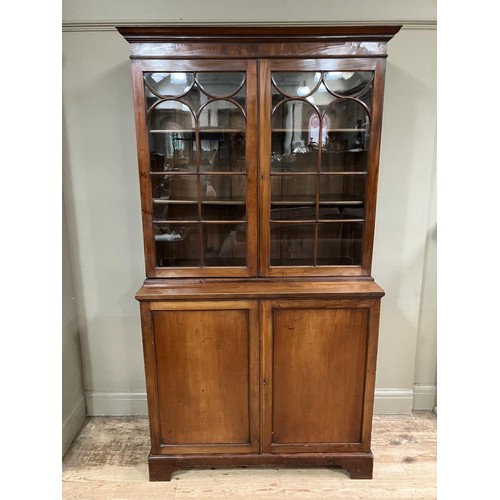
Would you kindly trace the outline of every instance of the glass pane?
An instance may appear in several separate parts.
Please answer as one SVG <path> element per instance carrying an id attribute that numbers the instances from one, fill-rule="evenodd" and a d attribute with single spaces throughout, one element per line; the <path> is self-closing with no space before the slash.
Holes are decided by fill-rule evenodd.
<path id="1" fill-rule="evenodd" d="M 365 108 L 357 101 L 350 99 L 342 99 L 335 102 L 327 109 L 324 116 L 325 126 L 325 134 L 322 147 L 329 152 L 349 152 L 353 153 L 366 151 L 368 148 L 370 128 L 370 123 L 369 116 Z M 366 157 L 358 156 L 351 159 L 365 159 L 366 162 Z M 358 165 L 366 170 L 366 163 Z"/>
<path id="2" fill-rule="evenodd" d="M 352 219 L 359 220 L 364 220 L 364 207 L 352 207 L 340 205 L 335 206 L 329 205 L 320 205 L 319 210 L 319 220 L 339 220 L 343 219 L 352 220 Z"/>
<path id="3" fill-rule="evenodd" d="M 301 224 L 273 223 L 271 226 L 271 266 L 286 266 L 307 265 L 312 266 L 314 263 L 314 224 Z"/>
<path id="4" fill-rule="evenodd" d="M 168 223 L 170 224 L 153 224 L 155 240 L 156 263 L 157 267 L 201 267 L 200 242 L 200 228 L 198 224 Z"/>
<path id="5" fill-rule="evenodd" d="M 331 223 L 320 223 L 318 226 L 318 238 L 317 265 L 361 265 L 363 229 L 364 225 L 362 222 L 333 222 Z"/>
<path id="6" fill-rule="evenodd" d="M 151 110 L 149 117 L 149 141 L 151 168 L 152 172 L 165 171 L 196 171 L 196 163 L 195 122 L 191 110 L 185 105 L 176 101 L 164 101 Z"/>
<path id="7" fill-rule="evenodd" d="M 202 211 L 202 218 L 206 220 L 239 220 L 244 219 L 246 211 L 246 177 L 238 175 L 209 175 L 202 176 L 203 180 Z"/>
<path id="8" fill-rule="evenodd" d="M 210 266 L 246 266 L 246 224 L 215 224 L 203 224 L 204 240 L 205 265 Z"/>
<path id="9" fill-rule="evenodd" d="M 328 90 L 340 96 L 352 96 L 358 94 L 360 94 L 367 89 L 372 80 L 373 76 L 373 72 L 341 72 L 335 71 L 333 72 L 324 72 L 323 80 Z"/>
<path id="10" fill-rule="evenodd" d="M 157 200 L 153 200 L 153 222 L 162 221 L 170 221 L 174 220 L 191 221 L 198 221 L 198 205 L 195 203 L 177 203 L 169 201 Z"/>
<path id="11" fill-rule="evenodd" d="M 246 254 L 246 161 L 245 72 L 202 72 L 198 73 L 163 72 L 145 74 L 145 92 L 149 134 L 153 220 L 157 267 L 246 266 Z M 229 172 L 234 175 L 221 175 L 220 172 Z"/>
<path id="12" fill-rule="evenodd" d="M 271 204 L 289 204 L 292 202 L 299 204 L 314 204 L 316 199 L 316 188 L 317 176 L 313 175 L 271 175 Z"/>
<path id="13" fill-rule="evenodd" d="M 317 171 L 318 155 L 318 139 L 311 135 L 311 127 L 318 125 L 320 118 L 314 107 L 306 101 L 298 100 L 289 100 L 284 102 L 275 109 L 272 118 L 272 160 L 271 165 L 273 171 L 289 171 L 294 172 Z"/>
<path id="14" fill-rule="evenodd" d="M 363 205 L 364 201 L 366 184 L 366 176 L 360 175 L 320 175 L 320 202 L 326 204 L 333 204 L 341 206 L 345 205 L 350 207 Z"/>
<path id="15" fill-rule="evenodd" d="M 368 154 L 366 150 L 354 151 L 336 151 L 332 148 L 342 145 L 342 140 L 336 140 L 335 134 L 331 134 L 331 142 L 328 142 L 329 146 L 328 150 L 322 152 L 321 161 L 321 170 L 325 172 L 368 172 Z"/>
<path id="16" fill-rule="evenodd" d="M 274 85 L 282 94 L 292 97 L 307 97 L 316 90 L 320 82 L 321 72 L 273 72 L 272 76 Z"/>
<path id="17" fill-rule="evenodd" d="M 147 95 L 153 95 L 153 92 L 163 97 L 178 97 L 186 93 L 192 85 L 194 80 L 194 73 L 174 72 L 171 73 L 145 73 L 144 77 L 147 91 Z"/>
<path id="18" fill-rule="evenodd" d="M 283 221 L 307 221 L 316 220 L 316 208 L 314 204 L 303 206 L 292 205 L 276 204 L 271 204 L 271 220 L 276 221 L 278 220 Z"/>
<path id="19" fill-rule="evenodd" d="M 245 72 L 201 72 L 196 74 L 196 79 L 197 83 L 203 91 L 205 93 L 210 96 L 217 97 L 228 97 L 234 95 L 240 88 L 244 82 L 245 76 Z"/>
<path id="20" fill-rule="evenodd" d="M 246 220 L 246 208 L 244 204 L 238 204 L 207 202 L 202 204 L 202 219 L 205 220 L 231 221 Z"/>
<path id="21" fill-rule="evenodd" d="M 245 117 L 241 109 L 231 102 L 219 99 L 211 102 L 203 109 L 199 117 L 200 137 L 200 142 L 202 154 L 201 171 L 215 171 L 244 172 L 246 168 L 246 153 L 245 132 L 246 124 Z"/>
<path id="22" fill-rule="evenodd" d="M 164 199 L 169 200 L 198 202 L 198 177 L 196 174 L 188 175 L 181 175 L 174 175 L 164 176 L 163 187 Z"/>
<path id="23" fill-rule="evenodd" d="M 202 187 L 203 185 L 202 198 L 204 203 L 218 203 L 225 202 L 233 205 L 236 204 L 244 205 L 246 197 L 246 177 L 242 175 L 202 175 Z"/>
<path id="24" fill-rule="evenodd" d="M 150 178 L 151 181 L 152 197 L 158 199 L 169 199 L 170 195 L 170 189 L 169 176 L 165 175 L 151 175 Z"/>

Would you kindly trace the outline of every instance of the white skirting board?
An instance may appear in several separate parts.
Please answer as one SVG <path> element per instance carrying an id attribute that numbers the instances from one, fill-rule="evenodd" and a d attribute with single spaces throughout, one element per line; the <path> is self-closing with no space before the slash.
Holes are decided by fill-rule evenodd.
<path id="1" fill-rule="evenodd" d="M 436 404 L 436 386 L 416 386 L 412 389 L 376 389 L 375 393 L 374 414 L 411 414 L 412 410 L 432 410 Z M 115 415 L 147 415 L 147 407 L 146 394 L 141 392 L 128 392 L 86 391 L 86 398 L 88 415 L 94 416 Z"/>
<path id="2" fill-rule="evenodd" d="M 62 455 L 63 457 L 81 427 L 87 415 L 84 396 L 82 394 L 75 403 L 70 411 L 63 420 L 62 425 Z"/>

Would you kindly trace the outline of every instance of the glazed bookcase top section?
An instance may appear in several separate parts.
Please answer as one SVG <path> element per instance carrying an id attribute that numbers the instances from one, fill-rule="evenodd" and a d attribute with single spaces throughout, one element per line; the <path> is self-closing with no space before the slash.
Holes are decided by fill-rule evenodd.
<path id="1" fill-rule="evenodd" d="M 386 45 L 401 26 L 318 27 L 234 26 L 135 26 L 118 28 L 119 33 L 130 41 L 147 278 L 356 277 L 371 275 L 386 49 Z"/>
<path id="2" fill-rule="evenodd" d="M 386 44 L 400 29 L 402 25 L 360 26 L 252 26 L 248 25 L 218 26 L 167 25 L 163 26 L 116 26 L 117 31 L 131 44 L 131 59 L 170 58 L 188 59 L 194 57 L 240 57 L 244 58 L 267 57 L 348 57 L 386 57 Z"/>

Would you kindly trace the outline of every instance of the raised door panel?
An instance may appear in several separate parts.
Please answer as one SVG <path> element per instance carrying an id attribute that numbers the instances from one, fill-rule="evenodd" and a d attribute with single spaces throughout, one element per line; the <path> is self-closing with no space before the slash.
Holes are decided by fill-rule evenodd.
<path id="1" fill-rule="evenodd" d="M 254 302 L 237 302 L 152 304 L 152 308 L 162 309 L 152 311 L 156 373 L 158 426 L 157 433 L 161 453 L 209 453 L 230 452 L 241 453 L 258 451 L 258 350 L 257 310 Z"/>
<path id="2" fill-rule="evenodd" d="M 329 303 L 309 301 L 274 301 L 264 305 L 264 349 L 263 370 L 264 374 L 263 391 L 264 424 L 263 447 L 266 452 L 293 452 L 306 451 L 317 452 L 362 451 L 366 435 L 364 406 L 370 407 L 370 395 L 365 395 L 367 362 L 369 349 L 370 311 L 367 301 L 338 301 Z"/>

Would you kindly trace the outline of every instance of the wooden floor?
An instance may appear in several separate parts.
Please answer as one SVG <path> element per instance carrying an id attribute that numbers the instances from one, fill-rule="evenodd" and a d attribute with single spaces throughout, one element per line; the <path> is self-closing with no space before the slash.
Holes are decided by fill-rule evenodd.
<path id="1" fill-rule="evenodd" d="M 177 471 L 170 482 L 148 482 L 147 457 L 149 449 L 148 419 L 141 417 L 89 417 L 63 459 L 63 499 L 103 499 L 107 500 L 130 499 L 187 499 L 191 498 L 218 499 L 281 499 L 285 498 L 397 500 L 414 499 L 423 500 L 436 498 L 436 416 L 430 412 L 415 412 L 412 416 L 390 415 L 374 416 L 372 450 L 375 457 L 373 480 L 351 480 L 344 471 L 324 468 L 294 469 L 229 469 Z"/>

